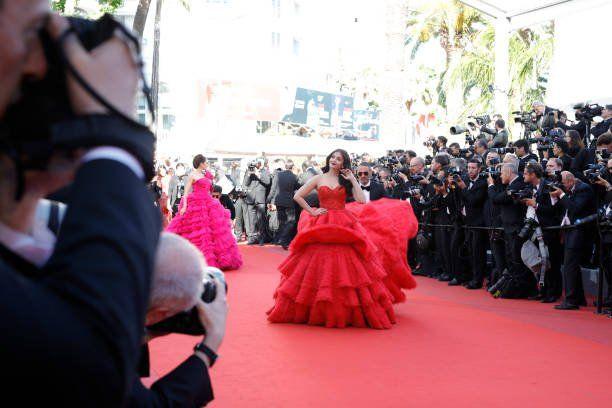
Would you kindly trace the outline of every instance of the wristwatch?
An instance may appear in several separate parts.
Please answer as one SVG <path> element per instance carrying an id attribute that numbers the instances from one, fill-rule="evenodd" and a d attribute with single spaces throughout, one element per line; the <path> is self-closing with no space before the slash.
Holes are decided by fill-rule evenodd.
<path id="1" fill-rule="evenodd" d="M 194 346 L 194 352 L 196 351 L 200 352 L 204 354 L 209 358 L 210 362 L 210 368 L 212 368 L 219 356 L 202 341 Z"/>

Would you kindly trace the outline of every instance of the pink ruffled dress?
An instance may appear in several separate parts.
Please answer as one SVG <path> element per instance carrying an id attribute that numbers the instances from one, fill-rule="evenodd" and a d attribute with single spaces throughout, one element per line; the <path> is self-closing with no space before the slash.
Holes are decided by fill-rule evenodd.
<path id="1" fill-rule="evenodd" d="M 187 239 L 202 251 L 209 265 L 224 270 L 231 270 L 238 269 L 243 263 L 237 244 L 231 229 L 231 219 L 229 210 L 225 209 L 220 202 L 212 197 L 211 193 L 213 176 L 207 172 L 204 177 L 192 183 L 192 192 L 181 200 L 180 208 L 184 207 L 186 199 L 187 209 L 183 215 L 177 215 L 171 222 L 165 230 L 179 235 Z"/>

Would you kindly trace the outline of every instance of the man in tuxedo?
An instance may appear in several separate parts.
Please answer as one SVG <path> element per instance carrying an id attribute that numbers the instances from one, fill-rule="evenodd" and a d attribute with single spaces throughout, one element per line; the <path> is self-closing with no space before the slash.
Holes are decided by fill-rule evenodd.
<path id="1" fill-rule="evenodd" d="M 247 233 L 249 246 L 258 243 L 263 246 L 266 238 L 266 205 L 267 189 L 270 187 L 271 179 L 269 171 L 260 162 L 249 164 L 248 168 L 243 181 L 243 188 L 246 195 L 245 200 L 248 210 L 249 220 Z"/>
<path id="2" fill-rule="evenodd" d="M 168 170 L 169 181 L 168 186 L 168 202 L 170 209 L 173 209 L 178 198 L 179 192 L 179 185 L 180 181 L 175 172 L 175 168 L 169 167 Z"/>
<path id="3" fill-rule="evenodd" d="M 465 225 L 469 227 L 480 227 L 484 226 L 484 206 L 488 197 L 487 192 L 487 184 L 486 179 L 480 177 L 481 163 L 479 159 L 473 158 L 468 162 L 467 173 L 467 179 L 457 178 L 457 184 L 461 191 L 461 198 L 464 205 L 462 211 L 465 217 Z M 470 264 L 472 271 L 472 277 L 466 287 L 469 289 L 477 289 L 482 288 L 486 267 L 486 247 L 487 233 L 485 230 L 468 228 L 466 232 L 466 241 L 470 249 Z M 467 277 L 455 276 L 453 281 L 448 284 L 459 284 L 466 281 Z"/>
<path id="4" fill-rule="evenodd" d="M 592 251 L 594 231 L 590 223 L 574 228 L 564 230 L 565 245 L 563 270 L 564 278 L 565 300 L 560 304 L 554 307 L 558 310 L 571 310 L 578 309 L 580 305 L 586 305 L 582 281 L 580 263 L 584 256 Z M 589 185 L 576 178 L 572 173 L 565 171 L 561 173 L 563 189 L 557 188 L 549 195 L 559 200 L 562 207 L 563 217 L 562 225 L 573 225 L 579 220 L 595 213 L 596 209 L 595 196 L 593 191 Z"/>
<path id="5" fill-rule="evenodd" d="M 285 169 L 277 173 L 273 180 L 270 195 L 270 206 L 277 211 L 279 223 L 279 229 L 277 235 L 277 243 L 287 250 L 296 232 L 296 212 L 295 203 L 293 199 L 294 194 L 298 186 L 297 176 L 293 172 L 294 164 L 292 160 L 287 160 L 285 164 Z"/>
<path id="6" fill-rule="evenodd" d="M 384 197 L 388 197 L 382 184 L 376 182 L 371 179 L 372 175 L 372 170 L 370 166 L 365 163 L 361 163 L 357 169 L 357 173 L 359 184 L 363 191 L 366 198 L 366 202 L 379 200 Z M 353 201 L 352 197 L 347 200 Z"/>
<path id="7" fill-rule="evenodd" d="M 530 146 L 526 139 L 520 139 L 513 144 L 516 150 L 515 153 L 519 160 L 519 164 L 518 168 L 519 174 L 522 174 L 526 165 L 530 161 L 534 161 L 538 162 L 538 156 L 530 152 Z"/>
<path id="8" fill-rule="evenodd" d="M 48 167 L 45 171 L 15 165 L 15 157 L 8 148 L 0 163 L 4 191 L 0 192 L 0 216 L 4 227 L 0 234 L 0 358 L 8 375 L 3 376 L 3 399 L 18 401 L 20 406 L 40 406 L 51 403 L 60 406 L 123 406 L 135 376 L 157 242 L 159 237 L 160 219 L 145 188 L 145 180 L 152 178 L 154 139 L 150 132 L 109 114 L 106 108 L 69 77 L 68 93 L 75 116 L 53 127 L 54 135 L 98 142 L 90 145 L 78 163 L 70 198 L 71 208 L 66 214 L 54 253 L 41 269 L 44 279 L 30 278 L 38 269 L 13 250 L 19 248 L 16 243 L 30 241 L 31 218 L 19 217 L 34 203 L 27 201 L 46 194 L 66 184 L 65 165 Z M 46 25 L 55 40 L 69 27 L 64 18 L 51 14 L 47 0 L 13 0 L 0 2 L 0 127 L 11 101 L 18 101 L 20 82 L 39 79 L 45 75 L 47 66 L 37 32 Z M 88 53 L 73 34 L 63 43 L 67 58 L 93 89 L 103 90 L 105 101 L 127 115 L 133 111 L 138 74 L 127 45 L 117 36 L 99 46 L 93 54 Z M 7 143 L 20 143 L 20 135 L 8 134 Z M 18 195 L 19 180 L 23 181 L 24 195 Z M 105 71 L 105 75 L 90 74 Z"/>
<path id="9" fill-rule="evenodd" d="M 496 192 L 494 188 L 495 182 L 490 175 L 487 180 L 488 186 L 488 195 L 493 204 L 499 206 L 502 225 L 504 230 L 505 244 L 505 251 L 508 262 L 507 263 L 510 275 L 520 286 L 519 291 L 513 294 L 516 297 L 526 297 L 534 290 L 529 286 L 533 278 L 531 273 L 522 262 L 521 251 L 524 240 L 519 237 L 519 233 L 524 223 L 526 212 L 526 207 L 512 197 L 511 193 L 525 190 L 527 186 L 518 171 L 518 165 L 515 163 L 503 163 L 501 173 L 501 182 L 507 187 L 500 192 Z"/>
<path id="10" fill-rule="evenodd" d="M 539 163 L 528 163 L 524 171 L 524 180 L 533 187 L 534 194 L 533 198 L 528 198 L 521 201 L 527 206 L 526 218 L 532 218 L 536 219 L 541 227 L 546 228 L 560 225 L 561 219 L 561 207 L 557 199 L 550 196 L 550 182 L 544 179 L 544 170 Z M 543 230 L 543 237 L 544 241 L 549 253 L 550 269 L 546 272 L 544 286 L 544 291 L 534 298 L 534 300 L 540 300 L 544 303 L 551 303 L 556 301 L 561 296 L 561 271 L 562 247 L 558 230 Z"/>
<path id="11" fill-rule="evenodd" d="M 574 159 L 572 160 L 571 171 L 575 177 L 583 181 L 587 181 L 583 171 L 586 170 L 588 165 L 597 163 L 599 154 L 600 155 L 605 151 L 609 153 L 612 152 L 612 133 L 608 132 L 600 135 L 597 139 L 595 148 L 589 148 L 581 149 Z"/>
<path id="12" fill-rule="evenodd" d="M 603 120 L 597 124 L 591 129 L 591 133 L 594 137 L 596 139 L 603 134 L 611 131 L 612 123 L 612 104 L 607 104 L 602 111 L 601 116 Z"/>

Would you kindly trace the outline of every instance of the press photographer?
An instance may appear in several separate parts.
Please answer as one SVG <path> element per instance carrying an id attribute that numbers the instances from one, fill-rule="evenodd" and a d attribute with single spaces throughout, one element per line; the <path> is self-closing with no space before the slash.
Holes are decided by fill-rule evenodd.
<path id="1" fill-rule="evenodd" d="M 488 231 L 489 239 L 489 243 L 492 253 L 494 261 L 494 268 L 489 278 L 489 286 L 491 286 L 501 277 L 503 272 L 507 267 L 505 252 L 504 232 L 496 229 Z M 483 172 L 488 180 L 489 176 L 494 180 L 493 185 L 488 186 L 487 195 L 494 194 L 498 194 L 506 188 L 501 181 L 501 166 L 498 152 L 492 151 L 487 155 L 486 167 Z M 502 227 L 500 206 L 493 203 L 491 199 L 486 199 L 483 211 L 484 222 L 487 227 L 498 228 Z"/>
<path id="2" fill-rule="evenodd" d="M 564 262 L 563 267 L 565 299 L 561 304 L 554 306 L 559 310 L 571 310 L 578 309 L 580 305 L 586 305 L 580 268 L 581 262 L 589 258 L 592 252 L 593 238 L 595 232 L 592 224 L 587 223 L 564 231 Z M 572 173 L 565 171 L 561 173 L 562 179 L 562 188 L 555 188 L 549 195 L 559 200 L 562 207 L 563 225 L 576 225 L 576 221 L 596 213 L 595 196 L 590 186 L 575 177 Z"/>
<path id="3" fill-rule="evenodd" d="M 518 170 L 521 175 L 526 165 L 530 161 L 539 161 L 537 156 L 530 152 L 530 145 L 528 141 L 524 139 L 521 139 L 514 142 L 513 146 L 515 149 L 515 153 L 519 160 Z"/>
<path id="4" fill-rule="evenodd" d="M 534 223 L 526 222 L 521 235 L 527 239 L 531 239 L 538 226 L 542 228 L 559 226 L 561 222 L 561 207 L 556 198 L 551 198 L 550 191 L 561 186 L 561 171 L 548 174 L 544 180 L 545 173 L 540 164 L 531 162 L 526 165 L 524 172 L 524 181 L 532 186 L 534 197 L 521 200 L 524 205 L 528 206 L 526 215 L 527 219 L 534 220 Z M 543 230 L 542 237 L 548 255 L 547 259 L 550 263 L 550 268 L 544 272 L 543 286 L 538 295 L 531 299 L 540 300 L 544 303 L 553 303 L 561 297 L 561 269 L 562 252 L 561 239 L 558 230 Z"/>
<path id="5" fill-rule="evenodd" d="M 110 34 L 86 50 L 65 19 L 49 13 L 48 1 L 0 1 L 0 116 L 3 146 L 3 191 L 0 195 L 0 214 L 7 229 L 0 233 L 3 250 L 0 261 L 1 318 L 4 323 L 0 347 L 0 357 L 9 375 L 3 379 L 4 398 L 18 401 L 21 406 L 43 406 L 51 401 L 59 406 L 122 406 L 134 377 L 151 279 L 153 260 L 159 235 L 160 219 L 143 184 L 153 176 L 153 135 L 131 120 L 138 80 L 138 67 L 127 43 L 129 36 L 115 35 L 120 28 L 107 20 Z M 70 203 L 54 253 L 41 269 L 44 280 L 25 277 L 33 270 L 22 258 L 7 256 L 15 237 L 26 235 L 27 221 L 21 230 L 14 229 L 20 203 L 70 182 L 61 176 L 75 164 L 77 168 Z M 63 63 L 46 59 L 40 36 L 46 25 L 49 33 L 44 45 L 64 55 Z M 44 148 L 42 157 L 33 153 L 30 142 Z M 35 133 L 23 133 L 18 130 L 31 126 L 43 130 Z M 85 153 L 79 158 L 70 154 L 76 147 Z M 50 115 L 45 106 L 53 106 L 58 116 Z M 86 30 L 97 25 L 84 22 L 80 27 Z M 70 64 L 74 75 L 66 76 L 66 64 Z M 121 197 L 109 205 L 109 197 Z M 95 89 L 99 98 L 91 96 Z"/>
<path id="6" fill-rule="evenodd" d="M 247 227 L 248 245 L 253 245 L 257 243 L 262 246 L 266 239 L 267 232 L 266 223 L 266 205 L 267 191 L 271 183 L 271 179 L 269 171 L 263 166 L 261 161 L 250 162 L 245 174 L 242 187 L 245 194 L 245 200 L 248 210 L 248 217 L 249 221 L 246 226 Z"/>
<path id="7" fill-rule="evenodd" d="M 494 129 L 490 129 L 485 126 L 481 127 L 481 132 L 485 133 L 490 135 L 487 140 L 488 147 L 493 148 L 499 148 L 504 147 L 507 145 L 509 137 L 509 133 L 505 126 L 505 121 L 502 119 L 498 119 L 495 121 L 495 125 Z"/>
<path id="8" fill-rule="evenodd" d="M 581 150 L 576 157 L 572 160 L 571 171 L 574 175 L 576 177 L 583 181 L 587 182 L 588 180 L 585 171 L 589 170 L 590 166 L 602 164 L 606 160 L 609 158 L 612 151 L 612 133 L 608 132 L 598 137 L 596 142 L 596 146 L 586 149 Z"/>
<path id="9" fill-rule="evenodd" d="M 484 205 L 488 198 L 487 193 L 487 183 L 485 174 L 480 174 L 481 166 L 481 161 L 475 158 L 469 161 L 467 167 L 467 179 L 457 178 L 457 184 L 461 191 L 461 197 L 464 205 L 462 209 L 466 226 L 471 227 L 484 227 Z M 470 266 L 471 276 L 455 276 L 456 282 L 451 281 L 449 284 L 468 282 L 466 286 L 469 289 L 478 289 L 482 287 L 485 274 L 486 264 L 486 248 L 487 232 L 483 229 L 468 229 L 465 234 L 465 240 L 470 251 Z"/>
<path id="10" fill-rule="evenodd" d="M 490 288 L 490 292 L 496 296 L 508 298 L 525 298 L 533 294 L 535 288 L 532 275 L 522 262 L 521 249 L 525 239 L 519 236 L 525 220 L 526 208 L 520 201 L 526 198 L 531 198 L 533 189 L 525 184 L 518 171 L 518 164 L 512 163 L 506 163 L 502 165 L 501 176 L 501 181 L 507 188 L 497 193 L 494 188 L 495 180 L 491 176 L 487 179 L 489 199 L 495 204 L 499 206 L 502 225 L 504 230 L 505 250 L 508 266 L 508 274 L 504 275 Z"/>

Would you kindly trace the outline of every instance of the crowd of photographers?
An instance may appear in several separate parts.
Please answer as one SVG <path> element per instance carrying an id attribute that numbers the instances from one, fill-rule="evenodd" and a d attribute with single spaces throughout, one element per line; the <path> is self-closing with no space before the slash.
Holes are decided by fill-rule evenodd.
<path id="1" fill-rule="evenodd" d="M 561 301 L 554 307 L 559 310 L 577 309 L 586 303 L 580 266 L 599 268 L 605 275 L 607 294 L 602 306 L 608 308 L 612 306 L 610 286 L 612 266 L 612 212 L 610 203 L 612 196 L 612 132 L 612 105 L 600 106 L 595 104 L 575 106 L 577 123 L 570 124 L 564 113 L 535 102 L 531 112 L 516 112 L 515 121 L 522 124 L 525 133 L 513 143 L 509 143 L 505 121 L 498 117 L 494 119 L 495 130 L 488 127 L 492 120 L 487 116 L 474 117 L 466 126 L 451 126 L 451 134 L 465 134 L 465 149 L 457 143 L 449 144 L 445 136 L 426 141 L 426 145 L 432 149 L 433 157 L 412 159 L 409 168 L 397 167 L 403 193 L 409 196 L 421 225 L 415 252 L 411 256 L 416 273 L 472 289 L 481 289 L 485 283 L 492 296 L 508 298 L 525 298 L 550 303 Z M 596 116 L 602 119 L 594 126 Z"/>
<path id="2" fill-rule="evenodd" d="M 221 272 L 207 267 L 201 252 L 179 236 L 161 234 L 159 211 L 153 206 L 145 182 L 153 177 L 154 134 L 132 119 L 141 71 L 138 39 L 108 16 L 96 22 L 80 19 L 67 20 L 50 12 L 48 0 L 0 0 L 0 318 L 1 322 L 0 356 L 5 372 L 2 379 L 3 397 L 19 406 L 112 407 L 200 407 L 214 399 L 209 372 L 225 334 L 227 307 Z M 139 378 L 148 375 L 148 341 L 169 331 L 199 335 L 196 346 L 176 368 L 146 388 Z M 66 200 L 62 205 L 43 200 L 52 193 Z M 141 91 L 150 96 L 144 84 Z"/>

